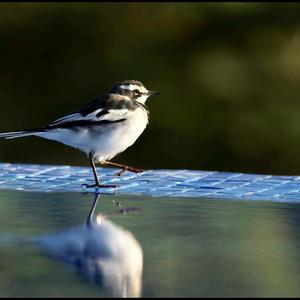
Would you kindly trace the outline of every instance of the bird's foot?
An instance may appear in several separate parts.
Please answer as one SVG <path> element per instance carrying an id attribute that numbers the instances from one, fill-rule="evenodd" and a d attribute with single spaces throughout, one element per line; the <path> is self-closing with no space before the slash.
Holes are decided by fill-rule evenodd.
<path id="1" fill-rule="evenodd" d="M 122 207 L 122 204 L 119 202 L 115 200 L 113 200 L 113 204 L 119 209 L 118 212 L 120 214 L 126 214 L 135 212 L 139 212 L 143 211 L 143 208 L 139 207 Z"/>
<path id="2" fill-rule="evenodd" d="M 90 185 L 86 184 L 82 184 L 81 187 L 84 188 L 117 188 L 118 186 L 119 185 L 111 184 L 94 184 Z"/>
<path id="3" fill-rule="evenodd" d="M 129 171 L 135 173 L 140 173 L 144 171 L 143 169 L 133 168 L 134 167 L 125 166 L 122 170 L 114 174 L 114 176 L 121 176 L 125 171 Z"/>

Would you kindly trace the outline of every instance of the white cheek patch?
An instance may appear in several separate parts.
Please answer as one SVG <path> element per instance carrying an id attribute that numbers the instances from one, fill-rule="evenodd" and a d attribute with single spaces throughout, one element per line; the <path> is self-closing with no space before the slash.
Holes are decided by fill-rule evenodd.
<path id="1" fill-rule="evenodd" d="M 143 95 L 141 96 L 135 100 L 143 104 L 145 103 L 149 96 L 147 95 Z"/>

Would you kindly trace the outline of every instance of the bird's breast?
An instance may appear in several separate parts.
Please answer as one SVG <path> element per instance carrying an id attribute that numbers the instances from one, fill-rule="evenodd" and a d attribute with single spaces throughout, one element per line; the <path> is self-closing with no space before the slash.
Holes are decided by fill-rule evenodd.
<path id="1" fill-rule="evenodd" d="M 98 161 L 108 160 L 112 158 L 119 153 L 123 152 L 135 142 L 145 129 L 148 123 L 148 114 L 145 108 L 140 107 L 133 110 L 123 122 L 117 123 L 113 125 L 99 135 L 94 137 L 93 142 L 95 151 L 95 156 Z"/>
<path id="2" fill-rule="evenodd" d="M 140 107 L 135 110 L 133 114 L 132 113 L 124 123 L 123 134 L 124 132 L 124 137 L 127 137 L 128 141 L 132 142 L 130 145 L 134 143 L 135 141 L 145 129 L 148 123 L 148 114 L 147 112 L 144 108 Z"/>

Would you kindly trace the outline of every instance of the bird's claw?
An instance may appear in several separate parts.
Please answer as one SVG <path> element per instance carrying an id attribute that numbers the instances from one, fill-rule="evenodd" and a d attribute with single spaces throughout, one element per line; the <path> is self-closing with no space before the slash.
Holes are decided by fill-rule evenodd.
<path id="1" fill-rule="evenodd" d="M 130 167 L 126 167 L 124 168 L 120 171 L 114 174 L 114 176 L 121 176 L 125 171 L 129 171 L 135 173 L 140 173 L 144 171 L 145 170 L 141 169 Z"/>

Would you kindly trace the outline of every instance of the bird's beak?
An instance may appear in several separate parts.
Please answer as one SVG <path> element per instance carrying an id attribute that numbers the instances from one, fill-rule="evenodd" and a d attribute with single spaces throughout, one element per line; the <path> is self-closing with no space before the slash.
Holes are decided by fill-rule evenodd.
<path id="1" fill-rule="evenodd" d="M 161 95 L 161 93 L 156 91 L 149 91 L 148 94 L 150 96 Z"/>

